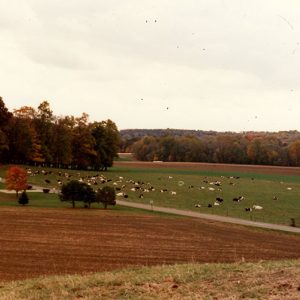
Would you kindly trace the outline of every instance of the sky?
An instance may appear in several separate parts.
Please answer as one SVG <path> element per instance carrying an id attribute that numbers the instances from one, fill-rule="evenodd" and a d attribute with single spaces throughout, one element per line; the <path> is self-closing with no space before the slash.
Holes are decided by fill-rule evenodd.
<path id="1" fill-rule="evenodd" d="M 188 0 L 184 1 L 164 0 L 74 0 L 70 1 L 54 0 L 0 0 L 0 94 L 10 111 L 26 105 L 36 108 L 44 100 L 48 101 L 55 115 L 70 115 L 79 116 L 84 112 L 88 113 L 91 121 L 113 120 L 120 129 L 149 128 L 168 128 L 227 131 L 263 131 L 300 130 L 300 0 Z"/>

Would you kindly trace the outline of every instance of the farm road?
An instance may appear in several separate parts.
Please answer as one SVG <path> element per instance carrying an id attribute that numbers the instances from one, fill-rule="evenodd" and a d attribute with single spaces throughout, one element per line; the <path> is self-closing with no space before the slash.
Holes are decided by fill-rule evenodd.
<path id="1" fill-rule="evenodd" d="M 300 228 L 293 227 L 268 223 L 250 221 L 241 219 L 223 216 L 200 213 L 189 211 L 182 210 L 171 208 L 152 206 L 147 204 L 135 203 L 130 202 L 121 200 L 116 200 L 117 204 L 129 207 L 138 208 L 147 210 L 167 213 L 184 216 L 199 218 L 215 221 L 230 223 L 242 225 L 262 228 L 289 232 L 300 233 Z M 43 187 L 33 185 L 33 189 L 40 192 L 42 191 Z M 50 193 L 58 193 L 58 190 L 51 189 Z M 3 189 L 2 192 L 6 192 Z"/>
<path id="2" fill-rule="evenodd" d="M 209 220 L 223 222 L 256 227 L 268 229 L 284 231 L 289 232 L 300 233 L 300 228 L 293 227 L 282 225 L 251 221 L 235 218 L 223 216 L 207 214 L 188 211 L 171 208 L 153 206 L 146 204 L 134 203 L 126 201 L 121 200 L 117 200 L 117 204 L 125 206 L 153 211 L 166 213 L 184 216 L 199 218 Z"/>

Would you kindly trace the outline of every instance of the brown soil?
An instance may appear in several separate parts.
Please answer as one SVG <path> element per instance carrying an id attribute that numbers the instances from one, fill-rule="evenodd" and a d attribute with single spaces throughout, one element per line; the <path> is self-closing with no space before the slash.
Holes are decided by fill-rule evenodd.
<path id="1" fill-rule="evenodd" d="M 2 206 L 0 214 L 0 249 L 1 253 L 0 268 L 0 280 L 9 280 L 20 279 L 52 274 L 82 274 L 93 272 L 116 269 L 132 265 L 147 265 L 170 264 L 184 262 L 223 262 L 248 261 L 294 258 L 300 258 L 300 237 L 281 233 L 256 230 L 240 226 L 189 218 L 164 218 L 156 216 L 129 214 L 113 211 L 78 209 L 41 209 L 25 207 L 10 208 Z"/>
<path id="2" fill-rule="evenodd" d="M 273 166 L 251 165 L 225 164 L 202 163 L 182 162 L 150 162 L 134 161 L 130 162 L 118 161 L 114 162 L 114 166 L 132 167 L 143 168 L 163 168 L 184 169 L 204 171 L 209 171 L 232 172 L 253 173 L 281 175 L 289 175 L 291 176 L 300 175 L 300 167 L 291 167 Z"/>

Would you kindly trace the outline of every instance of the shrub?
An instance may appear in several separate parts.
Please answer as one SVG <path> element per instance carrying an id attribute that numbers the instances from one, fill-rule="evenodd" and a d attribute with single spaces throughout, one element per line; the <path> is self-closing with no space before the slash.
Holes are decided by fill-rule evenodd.
<path id="1" fill-rule="evenodd" d="M 29 203 L 29 199 L 27 193 L 24 191 L 23 191 L 19 198 L 18 203 L 22 205 L 25 205 Z"/>

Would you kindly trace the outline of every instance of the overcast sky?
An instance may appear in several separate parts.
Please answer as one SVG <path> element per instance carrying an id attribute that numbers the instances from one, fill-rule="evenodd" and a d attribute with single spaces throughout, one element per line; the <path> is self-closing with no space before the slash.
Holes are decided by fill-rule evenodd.
<path id="1" fill-rule="evenodd" d="M 36 107 L 44 100 L 48 100 L 55 115 L 79 115 L 83 112 L 89 113 L 91 122 L 112 119 L 120 129 L 139 128 L 177 128 L 228 131 L 241 131 L 256 130 L 271 131 L 300 129 L 300 0 L 188 0 L 184 1 L 164 0 L 112 0 L 108 1 L 100 0 L 0 0 L 0 94 L 10 110 L 26 105 Z"/>

